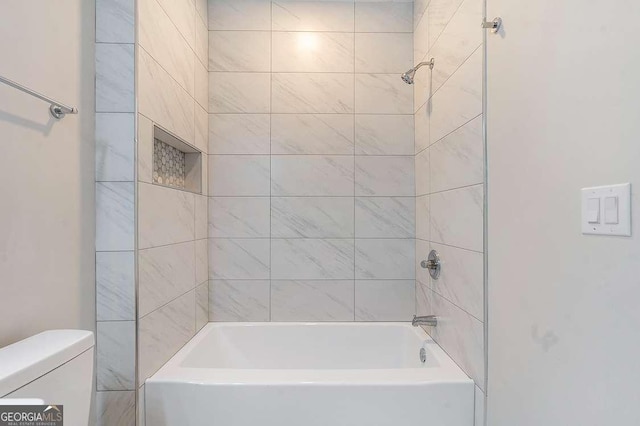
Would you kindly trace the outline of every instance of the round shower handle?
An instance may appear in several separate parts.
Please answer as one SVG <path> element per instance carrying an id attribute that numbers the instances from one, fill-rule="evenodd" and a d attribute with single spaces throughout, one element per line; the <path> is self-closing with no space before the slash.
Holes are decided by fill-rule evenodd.
<path id="1" fill-rule="evenodd" d="M 439 253 L 435 250 L 431 250 L 428 256 L 427 260 L 422 260 L 420 264 L 422 268 L 427 269 L 430 275 L 434 279 L 438 279 L 440 275 L 441 269 L 441 263 Z"/>

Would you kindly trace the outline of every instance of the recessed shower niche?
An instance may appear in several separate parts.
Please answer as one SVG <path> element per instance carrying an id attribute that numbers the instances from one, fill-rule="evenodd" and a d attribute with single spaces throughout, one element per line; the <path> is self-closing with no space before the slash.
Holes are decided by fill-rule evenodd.
<path id="1" fill-rule="evenodd" d="M 202 190 L 202 171 L 201 152 L 185 142 L 156 126 L 154 126 L 153 159 L 153 183 L 159 185 L 201 194 Z"/>

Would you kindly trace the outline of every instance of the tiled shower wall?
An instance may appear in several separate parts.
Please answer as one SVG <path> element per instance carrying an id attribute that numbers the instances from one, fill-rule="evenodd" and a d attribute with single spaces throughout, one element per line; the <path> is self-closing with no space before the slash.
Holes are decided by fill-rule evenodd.
<path id="1" fill-rule="evenodd" d="M 137 198 L 138 292 L 138 376 L 140 425 L 144 423 L 144 381 L 153 374 L 191 338 L 208 320 L 208 285 L 206 163 L 208 143 L 207 103 L 208 83 L 207 79 L 208 39 L 206 1 L 182 0 L 138 0 L 137 80 L 138 84 L 138 194 Z M 202 194 L 153 184 L 153 155 L 154 125 L 161 128 L 202 152 Z"/>
<path id="2" fill-rule="evenodd" d="M 426 271 L 416 263 L 416 301 L 418 314 L 434 314 L 440 318 L 439 326 L 426 329 L 438 343 L 476 383 L 476 425 L 483 425 L 485 377 L 484 364 L 484 263 L 483 259 L 484 169 L 484 153 L 482 123 L 482 91 L 483 31 L 480 27 L 483 14 L 483 0 L 420 0 L 415 3 L 414 61 L 418 62 L 433 57 L 436 64 L 432 72 L 420 70 L 416 76 L 415 97 L 416 157 L 416 209 L 418 219 L 416 225 L 416 250 L 418 261 L 434 249 L 439 252 L 443 263 L 442 276 L 437 280 L 432 280 Z"/>
<path id="3" fill-rule="evenodd" d="M 415 220 L 413 94 L 411 87 L 402 83 L 399 74 L 411 67 L 413 52 L 413 2 L 348 1 L 209 0 L 209 293 L 211 321 L 377 321 L 410 319 L 415 309 Z"/>
<path id="4" fill-rule="evenodd" d="M 96 412 L 98 425 L 135 425 L 136 380 L 135 375 L 136 326 L 135 287 L 135 112 L 134 62 L 134 0 L 96 0 L 96 247 L 97 379 Z"/>

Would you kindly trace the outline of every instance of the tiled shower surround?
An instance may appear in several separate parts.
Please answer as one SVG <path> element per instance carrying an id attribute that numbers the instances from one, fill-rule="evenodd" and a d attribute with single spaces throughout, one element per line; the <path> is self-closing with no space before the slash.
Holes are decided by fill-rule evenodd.
<path id="1" fill-rule="evenodd" d="M 426 0 L 408 1 L 312 0 L 96 0 L 96 176 L 97 232 L 96 238 L 98 373 L 98 425 L 127 425 L 144 424 L 144 382 L 208 321 L 384 321 L 409 320 L 414 313 L 439 315 L 440 323 L 428 332 L 477 383 L 477 425 L 481 425 L 485 385 L 484 356 L 482 78 L 482 0 Z M 154 124 L 202 152 L 202 195 L 152 183 Z M 441 280 L 432 282 L 418 264 L 432 247 L 440 251 L 444 264 Z M 434 56 L 435 69 L 419 69 L 414 87 L 402 83 L 400 73 Z"/>
<path id="2" fill-rule="evenodd" d="M 440 278 L 434 281 L 416 262 L 416 307 L 419 315 L 434 314 L 440 318 L 438 326 L 426 329 L 438 343 L 476 383 L 476 425 L 483 425 L 485 377 L 484 310 L 484 247 L 483 228 L 484 206 L 484 154 L 482 120 L 482 78 L 483 32 L 480 26 L 483 14 L 483 0 L 419 0 L 415 2 L 414 62 L 435 58 L 435 66 L 431 75 L 422 70 L 418 71 L 415 88 L 416 164 L 416 249 L 418 260 L 425 257 L 431 248 L 438 251 L 444 264 Z"/>
<path id="3" fill-rule="evenodd" d="M 413 2 L 209 0 L 209 238 L 210 320 L 216 321 L 380 321 L 409 320 L 415 311 L 415 222 L 413 92 L 398 76 L 413 65 Z"/>

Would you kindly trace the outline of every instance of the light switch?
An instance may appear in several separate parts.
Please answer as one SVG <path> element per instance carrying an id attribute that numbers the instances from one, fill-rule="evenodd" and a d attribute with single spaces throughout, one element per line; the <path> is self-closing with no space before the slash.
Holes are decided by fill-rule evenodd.
<path id="1" fill-rule="evenodd" d="M 604 220 L 605 224 L 619 224 L 618 217 L 618 196 L 613 196 L 611 197 L 605 197 L 604 208 Z"/>
<path id="2" fill-rule="evenodd" d="M 585 188 L 581 190 L 582 196 L 582 217 L 581 226 L 583 234 L 591 234 L 617 236 L 631 236 L 631 186 L 628 182 L 623 184 Z"/>
<path id="3" fill-rule="evenodd" d="M 592 224 L 596 224 L 600 223 L 600 198 L 589 198 L 587 202 L 587 219 L 588 223 Z"/>

